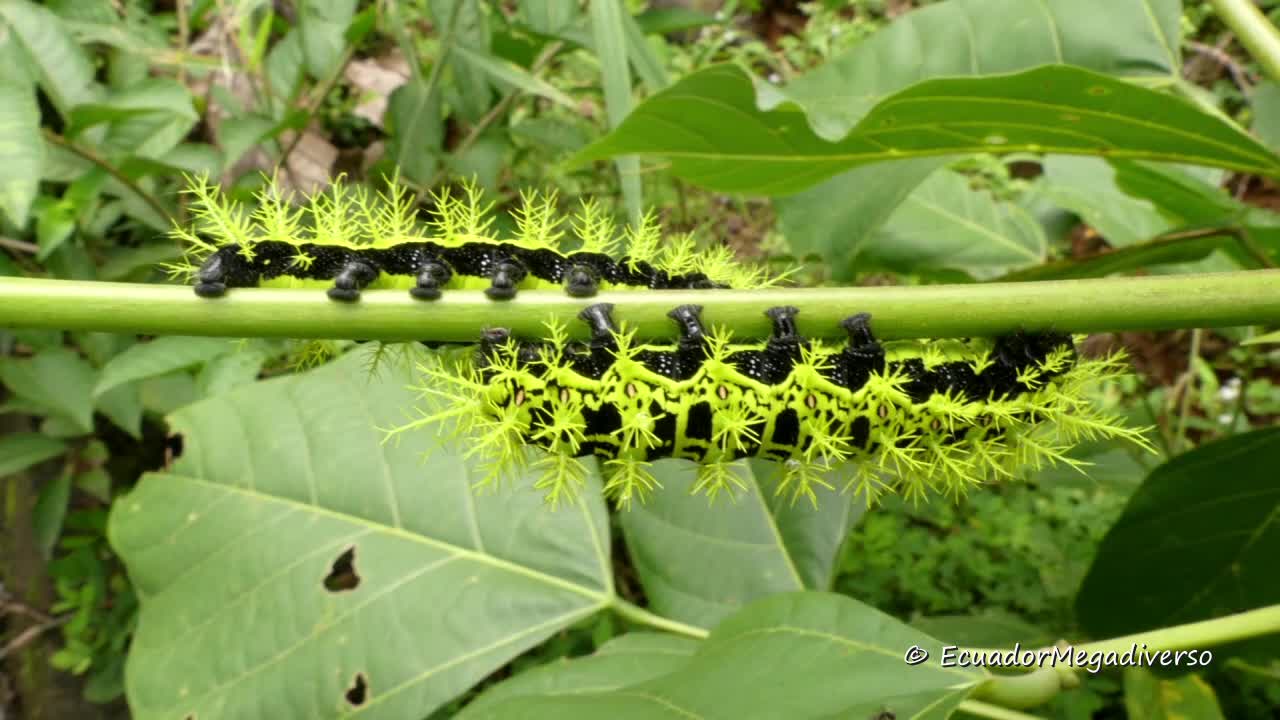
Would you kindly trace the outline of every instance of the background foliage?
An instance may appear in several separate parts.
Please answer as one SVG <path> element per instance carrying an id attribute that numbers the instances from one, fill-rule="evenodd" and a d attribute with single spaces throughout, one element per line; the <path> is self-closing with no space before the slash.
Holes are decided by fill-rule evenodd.
<path id="1" fill-rule="evenodd" d="M 1096 399 L 1153 429 L 1159 457 L 1105 444 L 1078 448 L 1088 472 L 1052 471 L 974 493 L 962 503 L 865 505 L 830 491 L 814 507 L 778 498 L 776 467 L 741 464 L 739 498 L 709 507 L 680 461 L 656 468 L 664 487 L 649 504 L 618 514 L 590 491 L 579 505 L 551 513 L 519 477 L 497 494 L 473 495 L 458 449 L 427 435 L 393 448 L 377 438 L 409 402 L 405 363 L 366 373 L 371 350 L 343 344 L 23 331 L 0 332 L 0 456 L 5 562 L 0 579 L 0 711 L 27 717 L 658 717 L 944 716 L 991 711 L 966 699 L 987 673 L 901 665 L 905 647 L 1038 645 L 1093 640 L 1280 603 L 1275 565 L 1280 401 L 1277 340 L 1234 329 L 1094 336 L 1087 349 L 1126 346 L 1138 372 Z M 244 200 L 270 176 L 289 189 L 318 190 L 340 174 L 375 186 L 396 175 L 431 217 L 430 192 L 473 176 L 499 208 L 501 229 L 522 189 L 556 189 L 565 209 L 594 196 L 624 220 L 654 206 L 671 231 L 693 230 L 753 261 L 801 268 L 801 284 L 970 282 L 1274 267 L 1280 250 L 1277 191 L 1280 95 L 1208 3 L 1176 0 L 826 0 L 822 2 L 569 0 L 0 0 L 0 274 L 163 283 L 156 266 L 181 254 L 167 229 L 188 219 L 183 173 L 207 173 Z M 1040 717 L 1261 717 L 1280 704 L 1274 636 L 1220 648 L 1213 666 L 1194 675 L 1107 670 L 1034 710 Z M 767 683 L 788 688 L 766 699 L 752 691 Z"/>

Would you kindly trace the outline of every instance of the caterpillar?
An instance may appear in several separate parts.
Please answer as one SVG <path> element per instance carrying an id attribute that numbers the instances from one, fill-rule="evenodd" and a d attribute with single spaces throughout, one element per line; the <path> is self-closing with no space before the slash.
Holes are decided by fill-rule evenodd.
<path id="1" fill-rule="evenodd" d="M 815 500 L 814 487 L 829 484 L 826 473 L 850 460 L 852 476 L 845 488 L 865 493 L 869 502 L 885 490 L 920 498 L 930 489 L 958 494 L 975 485 L 1049 463 L 1080 464 L 1064 452 L 1082 439 L 1121 437 L 1146 445 L 1142 435 L 1092 407 L 1084 386 L 1119 372 L 1120 358 L 1087 359 L 1078 356 L 1072 336 L 1055 332 L 1019 332 L 991 339 L 878 342 L 866 313 L 852 315 L 841 323 L 849 338 L 842 347 L 810 340 L 798 334 L 794 306 L 768 309 L 773 333 L 763 341 L 735 342 L 728 334 L 706 329 L 696 304 L 670 310 L 679 338 L 668 344 L 640 344 L 612 321 L 612 304 L 586 306 L 578 317 L 590 327 L 590 341 L 570 341 L 563 326 L 551 322 L 546 339 L 518 340 L 503 328 L 485 330 L 474 353 L 453 364 L 427 365 L 423 394 L 443 402 L 392 433 L 453 418 L 471 449 L 499 475 L 525 462 L 526 445 L 544 450 L 539 486 L 558 494 L 586 475 L 578 458 L 593 455 L 604 462 L 607 491 L 625 506 L 657 486 L 650 464 L 669 457 L 699 462 L 698 487 L 713 494 L 736 483 L 729 464 L 746 456 L 784 463 L 782 490 Z"/>
<path id="2" fill-rule="evenodd" d="M 200 179 L 190 184 L 197 230 L 176 227 L 173 233 L 189 247 L 182 261 L 168 267 L 172 273 L 192 283 L 197 296 L 215 298 L 236 287 L 327 287 L 328 298 L 353 303 L 365 288 L 400 288 L 417 300 L 434 301 L 450 288 L 480 288 L 493 300 L 510 300 L 523 288 L 562 288 L 572 297 L 590 297 L 603 289 L 670 289 L 759 288 L 775 283 L 761 271 L 744 268 L 726 247 L 700 252 L 690 235 L 680 236 L 665 246 L 652 215 L 617 239 L 614 223 L 598 203 L 587 200 L 571 223 L 579 245 L 570 251 L 560 247 L 564 234 L 554 195 L 522 194 L 523 205 L 516 212 L 516 236 L 504 239 L 491 236 L 493 203 L 482 204 L 480 188 L 468 183 L 459 197 L 444 191 L 432 195 L 439 215 L 430 225 L 436 234 L 429 238 L 420 231 L 412 200 L 401 186 L 392 182 L 388 192 L 372 195 L 362 186 L 348 187 L 339 182 L 296 208 L 270 185 L 257 195 L 257 208 L 250 212 Z"/>

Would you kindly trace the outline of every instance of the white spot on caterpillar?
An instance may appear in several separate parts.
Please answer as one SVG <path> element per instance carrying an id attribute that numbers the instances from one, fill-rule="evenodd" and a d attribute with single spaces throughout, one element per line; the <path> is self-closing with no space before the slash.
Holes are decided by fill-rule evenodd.
<path id="1" fill-rule="evenodd" d="M 723 385 L 719 385 L 717 389 L 717 393 L 718 397 L 722 400 L 727 400 L 729 396 L 729 392 L 727 387 Z"/>
<path id="2" fill-rule="evenodd" d="M 817 405 L 817 398 L 811 394 L 806 397 L 805 403 L 807 407 L 811 409 L 815 409 Z"/>
<path id="3" fill-rule="evenodd" d="M 626 387 L 626 391 L 627 397 L 631 398 L 635 398 L 638 394 L 638 390 L 634 383 L 628 383 Z"/>

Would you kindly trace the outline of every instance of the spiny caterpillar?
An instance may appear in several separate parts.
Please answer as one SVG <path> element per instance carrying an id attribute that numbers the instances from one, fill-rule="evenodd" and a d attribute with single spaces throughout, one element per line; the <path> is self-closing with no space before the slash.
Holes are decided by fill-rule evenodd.
<path id="1" fill-rule="evenodd" d="M 554 500 L 586 476 L 578 457 L 594 455 L 603 460 L 607 491 L 624 506 L 656 487 L 649 465 L 661 458 L 685 458 L 700 463 L 697 488 L 711 495 L 740 483 L 728 464 L 747 456 L 782 461 L 785 475 L 779 489 L 815 501 L 814 486 L 830 486 L 823 474 L 844 461 L 854 461 L 846 488 L 865 493 L 868 502 L 887 490 L 918 499 L 931 490 L 958 495 L 977 484 L 1057 462 L 1080 465 L 1063 453 L 1080 440 L 1119 437 L 1146 445 L 1140 433 L 1097 411 L 1084 393 L 1087 385 L 1118 373 L 1120 360 L 1078 358 L 1071 335 L 1016 332 L 993 340 L 878 342 L 872 334 L 869 314 L 857 314 L 842 322 L 849 341 L 841 347 L 808 340 L 797 333 L 794 307 L 775 307 L 767 312 L 774 330 L 766 341 L 733 342 L 727 333 L 707 331 L 700 318 L 701 306 L 683 305 L 668 313 L 679 328 L 679 339 L 669 344 L 636 344 L 633 333 L 619 330 L 611 318 L 612 305 L 600 303 L 586 307 L 579 316 L 591 329 L 589 342 L 570 341 L 563 326 L 552 323 L 544 341 L 520 341 L 501 328 L 485 331 L 475 354 L 451 367 L 427 364 L 423 393 L 444 402 L 393 433 L 453 417 L 474 454 L 486 460 L 497 478 L 525 462 L 525 446 L 536 445 L 549 453 L 538 463 L 544 473 L 538 484 Z"/>
<path id="2" fill-rule="evenodd" d="M 483 204 L 481 189 L 467 183 L 460 197 L 444 191 L 432 195 L 437 209 L 433 236 L 423 236 L 415 216 L 413 198 L 392 181 L 389 192 L 372 195 L 362 186 L 347 187 L 338 181 L 329 191 L 312 196 L 300 208 L 292 205 L 271 185 L 257 196 L 257 208 L 250 213 L 201 179 L 194 180 L 190 188 L 197 231 L 179 227 L 173 232 L 190 247 L 185 258 L 169 270 L 194 284 L 196 295 L 213 298 L 235 287 L 327 287 L 330 299 L 355 302 L 364 288 L 404 288 L 418 300 L 435 300 L 448 288 L 481 288 L 493 300 L 511 300 L 519 289 L 563 287 L 570 296 L 591 297 L 601 289 L 647 288 L 651 289 L 758 288 L 772 284 L 760 270 L 745 269 L 726 247 L 700 252 L 689 235 L 677 237 L 664 248 L 653 215 L 618 238 L 613 220 L 597 202 L 587 200 L 570 223 L 579 242 L 574 250 L 559 247 L 564 234 L 554 194 L 522 193 L 523 206 L 515 212 L 517 236 L 503 239 L 490 236 L 493 203 Z"/>

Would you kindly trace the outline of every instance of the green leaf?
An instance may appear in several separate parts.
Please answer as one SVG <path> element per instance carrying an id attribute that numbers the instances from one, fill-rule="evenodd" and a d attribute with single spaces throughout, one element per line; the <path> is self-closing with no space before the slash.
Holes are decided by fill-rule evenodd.
<path id="1" fill-rule="evenodd" d="M 384 443 L 381 429 L 401 423 L 416 397 L 406 368 L 387 366 L 374 378 L 367 374 L 368 350 L 362 349 L 312 372 L 262 382 L 186 407 L 168 419 L 184 440 L 184 453 L 168 473 L 145 475 L 135 490 L 114 504 L 108 533 L 143 601 L 126 671 L 128 703 L 136 719 L 251 716 L 337 718 L 358 709 L 368 718 L 421 718 L 548 636 L 607 606 L 613 599 L 608 556 L 608 520 L 595 473 L 579 504 L 551 512 L 528 476 L 497 493 L 475 495 L 473 471 L 432 432 L 417 433 L 398 444 Z"/>
<path id="2" fill-rule="evenodd" d="M 1124 704 L 1130 720 L 1222 720 L 1224 716 L 1212 687 L 1198 675 L 1192 674 L 1175 679 L 1161 679 L 1145 668 L 1127 666 L 1124 670 Z"/>
<path id="3" fill-rule="evenodd" d="M 25 227 L 31 206 L 36 197 L 45 159 L 45 144 L 40 132 L 40 113 L 33 89 L 8 82 L 0 82 L 0 209 L 13 225 L 19 228 Z"/>
<path id="4" fill-rule="evenodd" d="M 666 88 L 670 83 L 662 62 L 655 54 L 636 18 L 624 11 L 621 16 L 626 42 L 627 53 L 630 63 L 645 86 L 654 91 Z"/>
<path id="5" fill-rule="evenodd" d="M 752 78 L 736 66 L 722 64 L 692 74 L 638 106 L 616 130 L 573 157 L 576 163 L 638 153 L 667 157 L 673 174 L 710 189 L 779 195 L 800 190 L 846 169 L 885 160 L 982 152 L 1041 152 L 1158 160 L 1215 166 L 1269 175 L 1280 174 L 1280 158 L 1220 118 L 1203 113 L 1188 102 L 1076 67 L 1049 66 L 1004 76 L 938 79 L 922 82 L 883 100 L 841 141 L 829 144 L 810 131 L 802 114 L 790 109 L 760 111 Z"/>
<path id="6" fill-rule="evenodd" d="M 196 382 L 201 398 L 212 397 L 252 383 L 257 379 L 267 359 L 265 353 L 257 349 L 245 349 L 217 356 L 207 362 L 197 376 Z"/>
<path id="7" fill-rule="evenodd" d="M 309 0 L 299 4 L 299 14 L 297 26 L 302 53 L 307 71 L 317 80 L 324 80 L 336 71 L 347 43 L 345 36 L 355 14 L 356 0 Z"/>
<path id="8" fill-rule="evenodd" d="M 0 358 L 0 379 L 14 395 L 35 404 L 51 413 L 62 415 L 81 433 L 91 432 L 93 405 L 90 393 L 96 374 L 93 368 L 75 352 L 62 347 L 53 347 L 41 351 L 29 359 Z"/>
<path id="9" fill-rule="evenodd" d="M 577 103 L 568 95 L 514 63 L 493 57 L 458 44 L 451 48 L 453 52 L 500 84 L 516 88 L 524 92 L 543 97 L 571 109 L 577 109 Z"/>
<path id="10" fill-rule="evenodd" d="M 1210 618 L 1280 602 L 1280 579 L 1273 560 L 1280 555 L 1280 533 L 1274 532 L 1280 513 L 1280 489 L 1275 482 L 1275 469 L 1280 463 L 1280 427 L 1234 436 L 1199 447 L 1156 468 L 1129 501 L 1123 513 L 1104 538 L 1076 598 L 1076 613 L 1083 627 L 1094 637 L 1110 637 Z M 1275 653 L 1275 639 L 1253 641 Z"/>
<path id="11" fill-rule="evenodd" d="M 47 482 L 43 487 L 32 510 L 32 527 L 37 546 L 46 560 L 50 557 L 61 533 L 71 492 L 73 478 L 70 468 L 66 468 L 56 478 Z"/>
<path id="12" fill-rule="evenodd" d="M 635 23 L 645 35 L 661 35 L 695 29 L 721 23 L 714 16 L 685 7 L 654 7 L 646 10 L 635 17 Z"/>
<path id="13" fill-rule="evenodd" d="M 431 184 L 439 166 L 439 156 L 444 138 L 444 125 L 442 119 L 438 86 L 430 86 L 425 80 L 411 79 L 390 94 L 387 115 L 392 136 L 388 143 L 390 154 L 408 179 L 423 185 Z"/>
<path id="14" fill-rule="evenodd" d="M 429 0 L 432 16 L 440 28 L 450 25 L 445 32 L 450 38 L 450 50 L 465 46 L 475 52 L 485 54 L 490 53 L 491 39 L 486 14 L 477 0 Z M 469 121 L 476 122 L 490 109 L 492 93 L 486 72 L 463 58 L 456 62 L 446 55 L 441 61 L 447 60 L 457 98 L 456 102 L 450 99 L 458 113 Z"/>
<path id="15" fill-rule="evenodd" d="M 598 692 L 622 688 L 673 672 L 688 661 L 699 645 L 698 640 L 656 633 L 633 632 L 611 640 L 589 656 L 546 665 L 519 674 L 491 688 L 470 704 L 457 716 L 457 720 L 481 716 L 499 704 L 510 701 L 517 705 L 521 699 L 534 697 L 563 696 L 586 692 Z"/>
<path id="16" fill-rule="evenodd" d="M 917 618 L 910 624 L 915 628 L 931 636 L 951 644 L 970 647 L 1010 648 L 1017 644 L 1023 647 L 1045 647 L 1053 644 L 1057 639 L 1053 634 L 1027 622 L 1018 616 L 1005 611 L 996 610 L 980 614 L 964 615 L 943 615 Z"/>
<path id="17" fill-rule="evenodd" d="M 223 152 L 225 163 L 229 166 L 238 162 L 245 152 L 277 134 L 280 130 L 276 122 L 269 118 L 256 114 L 245 114 L 226 119 L 218 126 L 218 143 Z"/>
<path id="18" fill-rule="evenodd" d="M 67 450 L 67 444 L 37 433 L 11 433 L 0 437 L 0 477 L 5 477 L 21 472 L 34 465 L 62 454 Z"/>
<path id="19" fill-rule="evenodd" d="M 1039 223 L 1023 208 L 1013 203 L 1000 201 L 984 190 L 974 190 L 965 176 L 944 170 L 931 175 L 896 209 L 881 228 L 861 247 L 843 249 L 853 253 L 850 261 L 861 266 L 880 266 L 911 273 L 942 270 L 959 270 L 979 279 L 987 279 L 1011 268 L 1022 267 L 1042 262 L 1047 252 L 1047 240 Z"/>
<path id="20" fill-rule="evenodd" d="M 1280 85 L 1270 80 L 1265 80 L 1256 86 L 1250 99 L 1253 111 L 1253 120 L 1252 129 L 1271 149 L 1280 148 Z"/>
<path id="21" fill-rule="evenodd" d="M 846 279 L 849 259 L 874 239 L 876 232 L 920 183 L 955 158 L 949 157 L 929 157 L 870 164 L 841 173 L 799 193 L 775 199 L 780 226 L 797 255 L 816 254 L 831 263 L 839 277 Z"/>
<path id="22" fill-rule="evenodd" d="M 835 594 L 807 592 L 773 596 L 756 602 L 721 623 L 699 647 L 691 659 L 671 673 L 612 691 L 518 696 L 466 713 L 466 720 L 628 718 L 654 718 L 726 720 L 777 718 L 872 718 L 892 716 L 920 720 L 948 718 L 973 688 L 987 677 L 983 670 L 941 667 L 941 643 L 868 606 Z M 903 661 L 904 653 L 914 645 L 930 653 L 930 660 L 910 668 Z"/>
<path id="23" fill-rule="evenodd" d="M 123 153 L 159 159 L 179 144 L 199 120 L 190 91 L 175 80 L 164 78 L 152 78 L 143 82 L 113 93 L 101 101 L 82 105 L 72 112 L 67 134 L 72 137 L 88 128 L 103 123 L 111 123 L 101 145 L 104 150 L 111 153 Z"/>
<path id="24" fill-rule="evenodd" d="M 1054 203 L 1073 212 L 1102 235 L 1114 247 L 1128 247 L 1151 239 L 1175 227 L 1178 221 L 1164 217 L 1149 199 L 1133 197 L 1119 189 L 1116 169 L 1102 158 L 1072 157 L 1048 157 L 1043 162 L 1044 175 L 1038 189 Z"/>
<path id="25" fill-rule="evenodd" d="M 819 136 L 838 140 L 889 95 L 918 82 L 937 77 L 999 75 L 1045 65 L 1075 65 L 1111 75 L 1177 78 L 1183 66 L 1178 53 L 1181 3 L 1176 0 L 1148 0 L 1118 3 L 1113 0 L 1043 0 L 1031 4 L 1020 0 L 950 0 L 907 13 L 861 43 L 793 81 L 781 92 L 805 111 Z"/>
<path id="26" fill-rule="evenodd" d="M 629 553 L 638 573 L 651 609 L 666 617 L 708 628 L 753 600 L 776 593 L 806 589 L 829 589 L 840 545 L 863 512 L 863 506 L 833 490 L 820 487 L 817 509 L 806 501 L 792 503 L 790 497 L 776 494 L 781 475 L 780 465 L 772 462 L 736 463 L 731 469 L 742 488 L 734 488 L 735 499 L 720 496 L 710 508 L 707 497 L 691 493 L 696 481 L 697 465 L 683 460 L 656 461 L 652 470 L 663 489 L 620 516 Z"/>
<path id="27" fill-rule="evenodd" d="M 107 362 L 93 391 L 94 396 L 99 396 L 118 386 L 132 381 L 159 376 L 170 372 L 203 364 L 219 356 L 235 352 L 235 342 L 223 338 L 166 336 L 144 343 L 135 344 Z"/>
<path id="28" fill-rule="evenodd" d="M 1275 343 L 1280 343 L 1280 331 L 1273 331 L 1275 332 L 1268 333 L 1246 340 L 1241 343 L 1243 345 L 1270 344 Z"/>
<path id="29" fill-rule="evenodd" d="M 87 53 L 72 37 L 62 20 L 48 9 L 28 0 L 6 0 L 0 3 L 0 20 L 4 21 L 26 56 L 27 63 L 52 104 L 65 119 L 73 108 L 96 97 L 100 89 L 94 79 L 95 70 Z"/>
<path id="30" fill-rule="evenodd" d="M 58 200 L 42 195 L 33 205 L 36 215 L 36 234 L 39 250 L 36 260 L 43 261 L 69 238 L 76 228 L 75 211 L 71 203 L 65 200 Z"/>
<path id="31" fill-rule="evenodd" d="M 600 62 L 606 110 L 610 127 L 615 129 L 611 137 L 623 127 L 633 108 L 633 103 L 626 34 L 623 17 L 627 13 L 620 0 L 595 0 L 589 4 L 590 22 L 593 45 Z M 630 221 L 634 225 L 639 225 L 643 204 L 639 158 L 622 157 L 615 160 L 621 186 Z M 594 145 L 582 151 L 589 153 Z"/>
<path id="32" fill-rule="evenodd" d="M 1119 4 L 1111 0 L 1044 0 L 1032 4 L 1021 0 L 948 0 L 904 14 L 857 45 L 790 83 L 781 93 L 804 108 L 816 132 L 827 139 L 839 139 L 883 98 L 927 78 L 1005 73 L 1062 61 L 1109 74 L 1179 76 L 1182 65 L 1177 56 L 1181 4 L 1175 0 Z M 840 243 L 860 248 L 903 198 L 933 170 L 947 165 L 951 158 L 942 157 L 875 164 L 852 170 L 814 187 L 776 201 L 780 220 L 791 241 L 819 252 L 841 272 L 849 255 L 833 253 Z M 1001 28 L 1018 27 L 1014 42 Z"/>
<path id="33" fill-rule="evenodd" d="M 103 393 L 96 396 L 95 407 L 113 422 L 116 426 L 125 431 L 135 438 L 141 438 L 141 424 L 143 412 L 139 388 L 132 384 L 118 385 Z"/>

